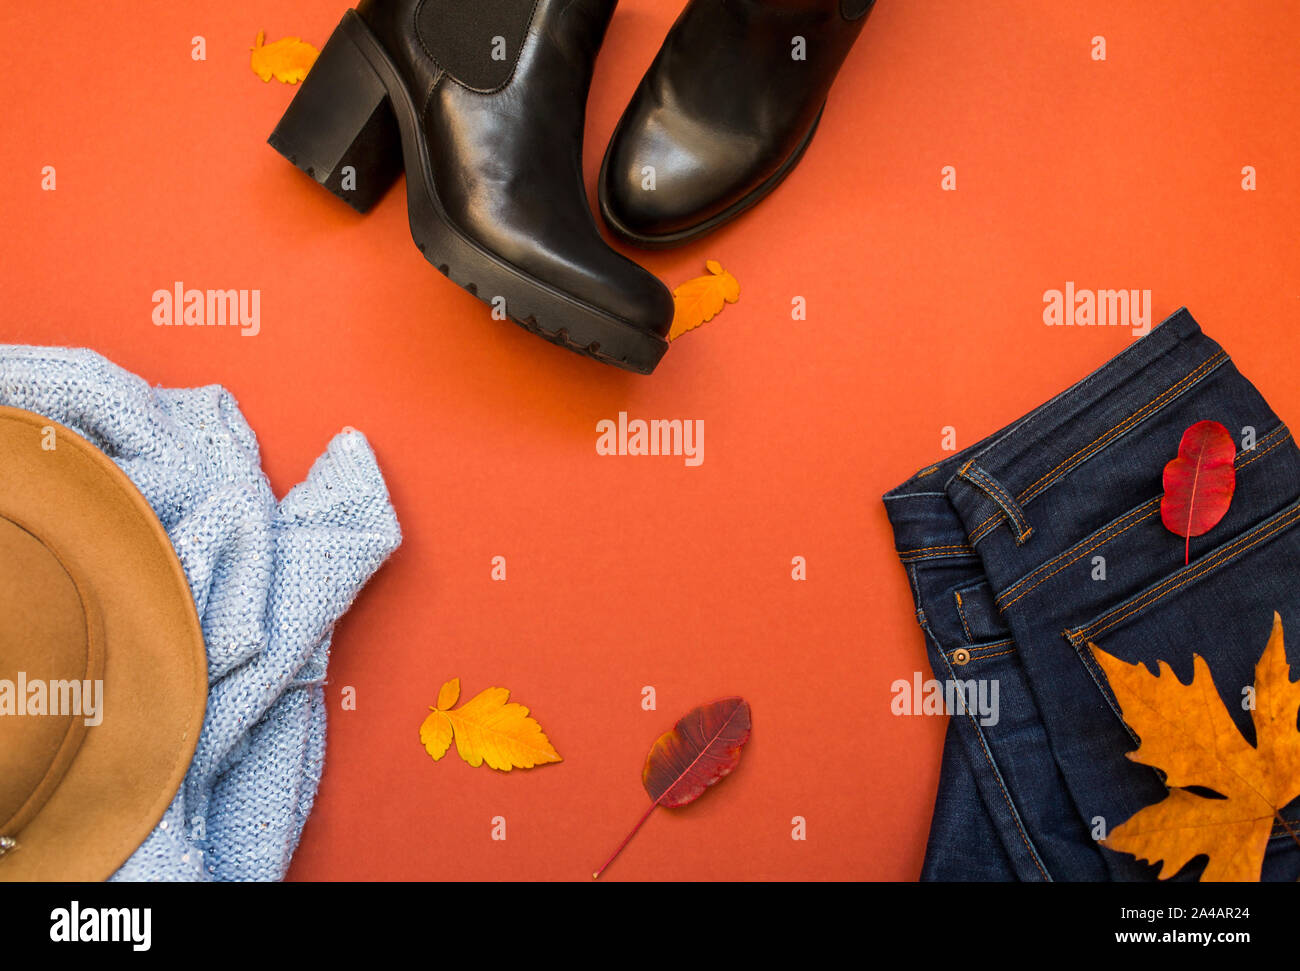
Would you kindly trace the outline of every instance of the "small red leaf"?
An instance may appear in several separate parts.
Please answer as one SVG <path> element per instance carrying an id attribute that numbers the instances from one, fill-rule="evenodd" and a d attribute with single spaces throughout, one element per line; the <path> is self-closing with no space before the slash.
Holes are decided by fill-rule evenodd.
<path id="1" fill-rule="evenodd" d="M 1178 455 L 1165 466 L 1163 480 L 1165 493 L 1161 502 L 1161 514 L 1164 525 L 1175 534 L 1187 538 L 1185 549 L 1185 563 L 1190 562 L 1190 537 L 1203 535 L 1219 523 L 1228 511 L 1235 489 L 1235 469 L 1236 445 L 1231 435 L 1223 425 L 1214 421 L 1201 421 L 1188 428 L 1181 439 Z"/>
<path id="2" fill-rule="evenodd" d="M 653 745 L 647 757 L 642 774 L 643 783 L 652 801 L 650 807 L 609 860 L 592 875 L 597 879 L 630 841 L 656 807 L 678 808 L 694 801 L 708 788 L 730 773 L 739 763 L 742 749 L 750 737 L 751 719 L 749 704 L 740 697 L 731 697 L 695 708 L 677 722 L 673 729 L 660 737 Z"/>

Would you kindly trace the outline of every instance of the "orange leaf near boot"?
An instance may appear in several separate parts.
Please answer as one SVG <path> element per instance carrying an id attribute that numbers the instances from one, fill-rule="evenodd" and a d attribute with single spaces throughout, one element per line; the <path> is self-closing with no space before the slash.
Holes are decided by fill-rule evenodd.
<path id="1" fill-rule="evenodd" d="M 717 261 L 710 260 L 705 263 L 710 274 L 687 281 L 674 290 L 675 315 L 668 337 L 670 341 L 712 319 L 723 310 L 726 303 L 736 303 L 740 295 L 740 285 L 732 274 L 724 270 Z"/>
<path id="2" fill-rule="evenodd" d="M 273 77 L 281 82 L 293 84 L 304 79 L 318 56 L 318 50 L 298 37 L 286 37 L 269 44 L 264 44 L 265 32 L 259 30 L 250 58 L 251 69 L 266 83 Z"/>

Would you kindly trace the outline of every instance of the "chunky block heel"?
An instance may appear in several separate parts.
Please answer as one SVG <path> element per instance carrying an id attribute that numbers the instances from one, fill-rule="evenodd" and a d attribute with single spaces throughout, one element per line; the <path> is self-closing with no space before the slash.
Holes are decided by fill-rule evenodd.
<path id="1" fill-rule="evenodd" d="M 359 212 L 365 213 L 382 197 L 403 171 L 401 136 L 385 85 L 346 30 L 346 19 L 332 34 L 267 142 L 286 158 Z"/>
<path id="2" fill-rule="evenodd" d="M 346 11 L 269 141 L 277 150 L 359 211 L 368 210 L 404 169 L 410 233 L 424 259 L 450 280 L 530 332 L 570 350 L 623 369 L 648 375 L 665 353 L 674 309 L 672 295 L 660 281 L 607 246 L 594 223 L 580 177 L 584 111 L 596 53 L 617 0 L 494 0 L 491 4 L 428 2 L 424 0 L 359 0 L 358 9 Z M 461 66 L 480 85 L 472 87 L 435 59 L 429 43 L 452 59 L 480 50 L 498 30 L 509 36 L 516 63 L 493 67 L 466 55 Z M 508 73 L 506 84 L 485 91 L 486 71 Z M 470 167 L 486 164 L 491 170 L 482 181 Z M 456 189 L 445 200 L 439 184 Z"/>

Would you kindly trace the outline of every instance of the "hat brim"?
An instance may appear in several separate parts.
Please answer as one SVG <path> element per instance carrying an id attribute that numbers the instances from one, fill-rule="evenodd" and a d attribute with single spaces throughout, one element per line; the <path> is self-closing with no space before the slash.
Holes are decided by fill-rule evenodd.
<path id="1" fill-rule="evenodd" d="M 185 574 L 162 524 L 132 482 L 107 455 L 70 429 L 34 413 L 0 406 L 0 513 L 29 525 L 58 553 L 101 616 L 104 645 L 102 723 L 87 729 L 79 749 L 53 793 L 17 836 L 17 847 L 0 857 L 0 881 L 101 881 L 112 875 L 157 825 L 178 790 L 190 764 L 203 723 L 207 694 L 207 661 L 201 627 Z"/>

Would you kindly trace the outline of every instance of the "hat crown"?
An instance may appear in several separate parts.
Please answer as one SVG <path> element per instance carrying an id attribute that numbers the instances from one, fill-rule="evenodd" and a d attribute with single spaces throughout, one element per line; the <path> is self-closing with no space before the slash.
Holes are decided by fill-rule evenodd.
<path id="1" fill-rule="evenodd" d="M 0 836 L 17 837 L 23 826 L 35 816 L 54 790 L 76 755 L 103 696 L 97 683 L 102 676 L 102 658 L 94 611 L 86 604 L 78 583 L 63 560 L 41 537 L 0 510 Z"/>
<path id="2" fill-rule="evenodd" d="M 101 880 L 111 876 L 145 840 L 176 795 L 189 765 L 202 724 L 207 691 L 207 661 L 201 626 L 186 576 L 164 527 L 145 498 L 108 451 L 50 417 L 0 405 L 0 691 L 8 681 L 12 699 L 20 672 L 25 683 L 23 714 L 0 715 L 0 882 L 40 880 Z M 33 681 L 44 694 L 46 715 L 33 715 Z M 78 701 L 81 715 L 67 712 Z"/>

